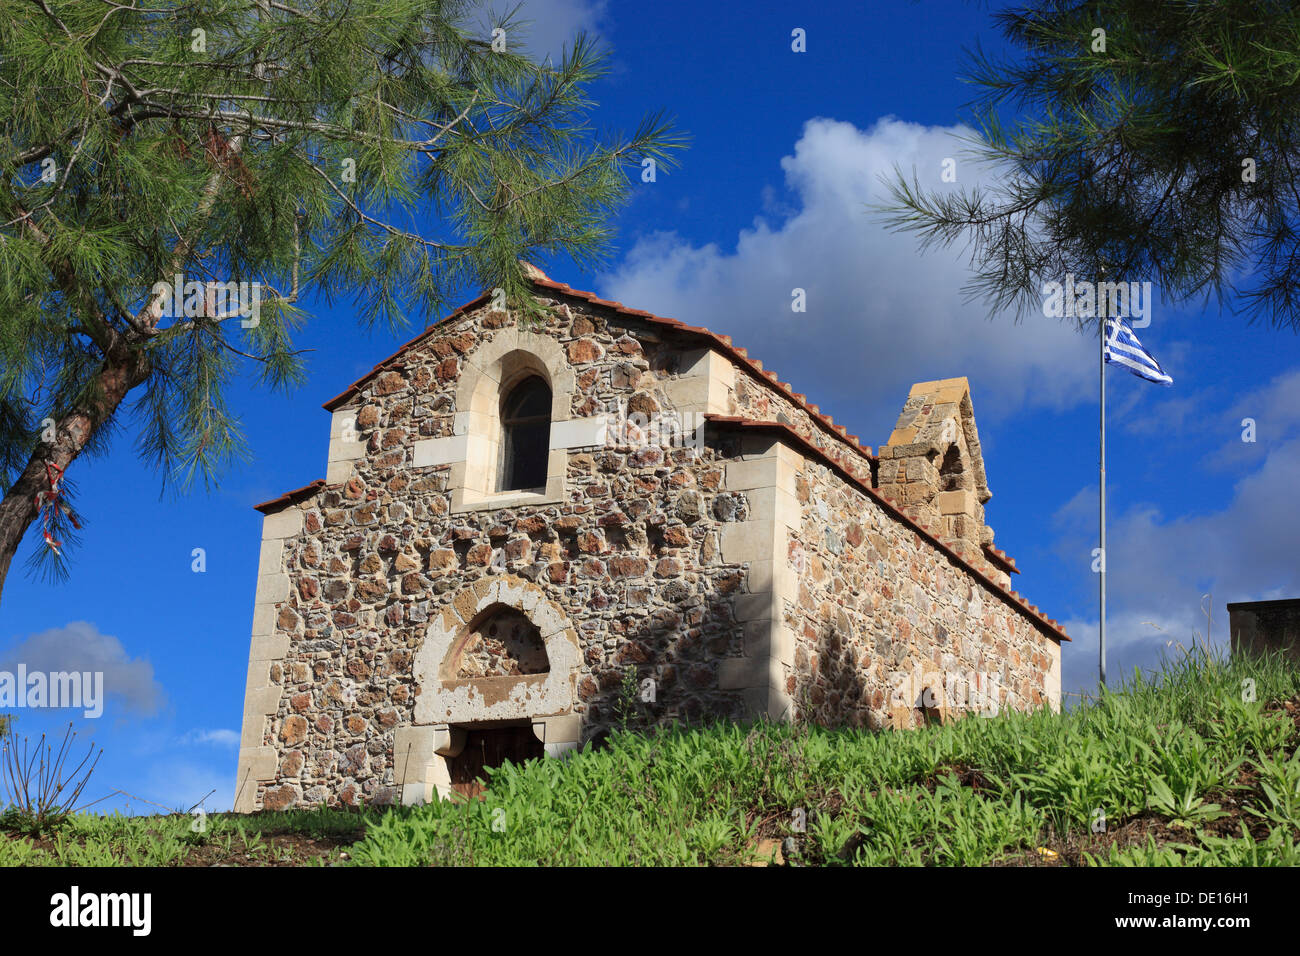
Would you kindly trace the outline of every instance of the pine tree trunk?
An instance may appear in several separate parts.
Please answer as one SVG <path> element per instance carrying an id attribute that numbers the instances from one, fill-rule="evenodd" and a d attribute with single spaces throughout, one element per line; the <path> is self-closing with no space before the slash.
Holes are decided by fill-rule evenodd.
<path id="1" fill-rule="evenodd" d="M 111 353 L 96 377 L 97 393 L 94 399 L 70 411 L 56 422 L 56 441 L 38 444 L 22 473 L 0 501 L 0 598 L 14 556 L 28 529 L 38 518 L 36 494 L 48 489 L 47 462 L 65 470 L 84 449 L 93 435 L 116 411 L 129 392 L 147 377 L 148 363 L 144 353 L 124 347 Z"/>
<path id="2" fill-rule="evenodd" d="M 96 340 L 107 355 L 95 380 L 95 398 L 66 413 L 56 422 L 56 441 L 37 445 L 19 479 L 8 489 L 0 503 L 0 598 L 14 556 L 27 530 L 38 517 L 36 494 L 48 489 L 47 462 L 66 470 L 101 426 L 112 417 L 130 390 L 148 378 L 149 361 L 134 330 L 120 334 L 112 328 L 89 296 L 70 265 L 65 262 L 53 270 L 66 296 L 84 298 L 90 313 L 87 323 L 100 329 L 104 338 Z M 220 171 L 210 176 L 197 207 L 196 222 L 203 223 L 211 213 L 223 178 Z M 134 327 L 155 328 L 159 317 L 159 296 L 154 293 L 134 319 Z M 166 275 L 179 271 L 192 248 L 190 240 L 182 240 L 174 250 L 172 268 Z M 47 246 L 50 240 L 41 229 L 29 221 L 24 225 L 28 233 Z M 230 140 L 229 154 L 237 157 L 245 141 L 241 135 Z"/>

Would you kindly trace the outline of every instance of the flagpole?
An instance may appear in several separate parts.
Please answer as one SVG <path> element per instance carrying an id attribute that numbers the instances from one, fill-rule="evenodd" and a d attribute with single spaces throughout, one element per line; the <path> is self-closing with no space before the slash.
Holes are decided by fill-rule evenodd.
<path id="1" fill-rule="evenodd" d="M 1100 684 L 1104 689 L 1106 682 L 1106 525 L 1106 415 L 1105 410 L 1106 392 L 1105 363 L 1106 316 L 1099 316 L 1100 336 L 1099 364 L 1100 368 L 1100 460 L 1099 464 L 1100 494 L 1099 524 L 1100 528 L 1099 601 L 1099 670 Z"/>

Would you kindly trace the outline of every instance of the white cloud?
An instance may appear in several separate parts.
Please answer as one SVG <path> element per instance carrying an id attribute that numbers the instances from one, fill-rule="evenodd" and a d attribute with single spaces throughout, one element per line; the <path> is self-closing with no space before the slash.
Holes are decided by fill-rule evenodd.
<path id="1" fill-rule="evenodd" d="M 1174 661 L 1204 643 L 1206 619 L 1194 609 L 1185 614 L 1161 615 L 1145 611 L 1126 610 L 1120 613 L 1107 615 L 1107 683 L 1112 690 L 1133 677 L 1135 667 L 1147 675 L 1159 668 L 1164 657 Z M 1098 686 L 1099 630 L 1097 619 L 1069 619 L 1062 623 L 1073 642 L 1064 645 L 1062 663 L 1062 689 L 1069 703 L 1077 703 L 1081 695 L 1095 695 Z M 1214 623 L 1215 633 L 1211 645 L 1218 651 L 1224 651 L 1226 617 L 1220 604 Z"/>
<path id="2" fill-rule="evenodd" d="M 792 202 L 784 204 L 769 191 L 755 200 L 759 210 L 750 226 L 738 229 L 734 252 L 712 244 L 697 246 L 671 232 L 642 237 L 617 269 L 599 282 L 602 295 L 727 334 L 868 442 L 876 444 L 887 437 L 910 383 L 961 375 L 970 377 L 977 414 L 998 416 L 1024 405 L 1061 408 L 1093 399 L 1094 344 L 1058 320 L 1034 315 L 1018 326 L 1007 316 L 987 322 L 982 303 L 966 304 L 962 287 L 970 278 L 967 256 L 955 249 L 918 253 L 915 236 L 889 232 L 867 206 L 887 199 L 880 177 L 899 167 L 938 188 L 942 159 L 958 157 L 958 186 L 969 188 L 982 181 L 977 167 L 961 160 L 963 127 L 927 127 L 886 117 L 865 131 L 848 123 L 818 117 L 807 122 L 792 154 L 779 161 Z M 806 289 L 808 308 L 805 314 L 791 313 L 792 288 Z"/>
<path id="3" fill-rule="evenodd" d="M 229 729 L 212 729 L 200 730 L 196 729 L 190 731 L 181 737 L 180 744 L 184 746 L 203 745 L 210 745 L 227 748 L 233 748 L 238 747 L 240 739 L 240 732 Z"/>
<path id="4" fill-rule="evenodd" d="M 966 129 L 921 126 L 888 118 L 866 129 L 820 117 L 807 122 L 792 154 L 781 159 L 785 190 L 764 189 L 756 198 L 753 222 L 736 231 L 735 243 L 696 245 L 669 231 L 640 238 L 620 266 L 598 283 L 602 296 L 726 333 L 872 445 L 886 439 L 911 382 L 961 375 L 970 377 L 977 416 L 995 419 L 1017 408 L 1060 410 L 1095 401 L 1096 342 L 1056 320 L 1030 315 L 1018 326 L 1007 317 L 987 322 L 982 303 L 966 303 L 962 289 L 970 277 L 967 255 L 953 249 L 920 254 L 913 235 L 889 232 L 866 208 L 887 198 L 880 180 L 898 166 L 909 176 L 914 167 L 924 188 L 943 188 L 938 176 L 944 157 L 958 158 L 958 186 L 969 189 L 982 181 L 981 171 L 962 159 Z M 1167 439 L 1215 435 L 1216 451 L 1200 463 L 1206 470 L 1229 470 L 1236 483 L 1191 471 L 1198 463 L 1189 455 L 1187 481 L 1214 481 L 1209 499 L 1224 502 L 1217 510 L 1168 518 L 1157 505 L 1144 504 L 1110 517 L 1108 652 L 1112 676 L 1159 665 L 1160 655 L 1190 646 L 1193 632 L 1206 633 L 1201 596 L 1212 592 L 1215 644 L 1226 639 L 1226 602 L 1300 595 L 1300 562 L 1295 561 L 1300 515 L 1293 507 L 1295 476 L 1300 474 L 1300 373 L 1298 369 L 1241 398 L 1211 387 L 1191 396 L 1134 392 L 1115 406 L 1117 426 Z M 1097 586 L 1089 567 L 1096 536 L 1096 486 L 1083 489 L 1054 516 L 1059 555 L 1076 570 L 1083 591 Z M 1064 654 L 1066 691 L 1096 686 L 1097 621 L 1067 621 L 1073 641 Z M 1160 357 L 1176 374 L 1187 345 L 1162 339 Z M 1238 441 L 1243 416 L 1257 419 L 1259 441 L 1252 446 Z M 808 313 L 791 313 L 791 288 L 806 289 Z"/>
<path id="5" fill-rule="evenodd" d="M 102 672 L 104 676 L 103 688 L 106 695 L 120 699 L 128 710 L 144 714 L 156 713 L 165 699 L 163 688 L 154 678 L 153 666 L 147 659 L 130 657 L 118 638 L 100 633 L 94 623 L 76 620 L 64 626 L 37 633 L 0 653 L 0 669 L 12 670 L 21 662 L 31 672 L 54 672 L 63 671 Z"/>
<path id="6" fill-rule="evenodd" d="M 490 6 L 494 23 L 501 15 L 511 12 L 516 6 L 522 6 L 514 21 L 525 35 L 522 39 L 524 48 L 530 56 L 540 60 L 548 56 L 557 63 L 564 48 L 571 47 L 574 36 L 581 30 L 591 34 L 598 34 L 605 21 L 606 0 L 525 0 L 521 5 L 515 0 L 496 0 Z M 507 37 L 510 44 L 514 38 Z"/>
<path id="7" fill-rule="evenodd" d="M 145 773 L 137 773 L 133 786 L 137 787 L 136 796 L 151 803 L 132 807 L 137 812 L 157 812 L 158 805 L 174 810 L 187 810 L 200 802 L 206 812 L 227 812 L 233 804 L 234 767 L 218 767 L 181 760 L 170 759 L 166 761 L 152 764 Z"/>

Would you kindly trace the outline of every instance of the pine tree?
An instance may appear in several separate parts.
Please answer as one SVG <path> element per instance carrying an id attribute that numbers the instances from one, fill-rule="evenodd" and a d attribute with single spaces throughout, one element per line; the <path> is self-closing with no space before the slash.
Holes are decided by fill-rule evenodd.
<path id="1" fill-rule="evenodd" d="M 1041 284 L 1070 274 L 1113 281 L 1152 281 L 1167 304 L 1214 296 L 1252 320 L 1300 330 L 1300 11 L 1290 0 L 1041 0 L 994 14 L 1013 52 L 997 59 L 975 51 L 966 77 L 981 90 L 971 109 L 970 157 L 998 174 L 994 186 L 927 192 L 916 173 L 891 177 L 892 201 L 879 209 L 894 228 L 919 233 L 923 246 L 968 242 L 974 271 L 967 291 L 994 311 L 1036 309 L 1041 305 Z M 1019 110 L 1016 120 L 1003 120 L 1004 109 Z"/>
<path id="2" fill-rule="evenodd" d="M 554 64 L 515 53 L 520 33 L 512 19 L 475 26 L 472 6 L 455 0 L 329 0 L 308 4 L 262 0 L 158 0 L 131 6 L 111 0 L 0 0 L 0 488 L 0 587 L 23 536 L 35 523 L 50 545 L 38 548 L 42 570 L 66 573 L 64 547 L 76 537 L 77 519 L 61 477 L 78 455 L 108 451 L 110 432 L 131 424 L 139 453 L 158 467 L 163 481 L 183 490 L 197 475 L 209 484 L 246 452 L 226 394 L 235 378 L 253 367 L 259 384 L 281 390 L 302 382 L 303 366 L 291 334 L 307 319 L 306 302 L 351 297 L 362 323 L 402 327 L 409 313 L 434 318 L 467 289 L 498 288 L 520 309 L 533 309 L 521 261 L 560 252 L 587 266 L 609 254 L 611 214 L 628 199 L 630 169 L 670 161 L 680 142 L 661 116 L 649 116 L 628 136 L 593 133 L 588 86 L 607 70 L 605 55 L 583 37 Z"/>

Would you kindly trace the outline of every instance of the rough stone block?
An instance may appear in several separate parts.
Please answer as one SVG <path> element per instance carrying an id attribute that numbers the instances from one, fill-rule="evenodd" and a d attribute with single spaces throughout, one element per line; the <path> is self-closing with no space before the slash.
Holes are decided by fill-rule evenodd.
<path id="1" fill-rule="evenodd" d="M 405 725 L 394 729 L 393 753 L 394 761 L 394 781 L 401 785 L 420 784 L 428 782 L 430 778 L 430 767 L 435 755 L 437 733 L 433 725 Z"/>
<path id="2" fill-rule="evenodd" d="M 265 732 L 265 714 L 250 714 L 246 713 L 243 718 L 241 729 L 241 740 L 240 747 L 242 753 L 262 746 Z"/>
<path id="3" fill-rule="evenodd" d="M 571 714 L 544 718 L 533 723 L 534 734 L 545 744 L 555 744 L 569 742 L 577 742 L 581 740 L 583 723 L 581 715 Z"/>
<path id="4" fill-rule="evenodd" d="M 770 656 L 773 648 L 773 631 L 778 625 L 770 619 L 746 621 L 743 625 L 743 649 L 746 657 L 754 658 Z"/>
<path id="5" fill-rule="evenodd" d="M 727 491 L 743 491 L 776 487 L 778 480 L 778 463 L 775 457 L 731 461 L 726 464 L 725 484 Z"/>
<path id="6" fill-rule="evenodd" d="M 252 788 L 254 781 L 264 781 L 274 779 L 278 763 L 278 754 L 274 747 L 258 747 L 240 754 L 240 783 L 247 772 L 248 782 L 248 787 Z"/>
<path id="7" fill-rule="evenodd" d="M 331 440 L 326 460 L 330 463 L 341 462 L 349 462 L 365 458 L 367 451 L 366 443 L 359 442 L 346 442 L 341 440 Z"/>
<path id="8" fill-rule="evenodd" d="M 256 636 L 252 639 L 249 658 L 250 662 L 274 661 L 283 659 L 289 650 L 289 638 L 281 634 L 266 634 Z"/>
<path id="9" fill-rule="evenodd" d="M 245 716 L 265 716 L 277 713 L 283 694 L 283 688 L 277 684 L 251 688 L 247 688 L 245 698 Z"/>
<path id="10" fill-rule="evenodd" d="M 718 664 L 718 687 L 723 690 L 740 689 L 764 685 L 766 681 L 766 662 L 760 659 L 748 657 L 722 659 Z"/>
<path id="11" fill-rule="evenodd" d="M 771 620 L 780 610 L 779 605 L 774 601 L 773 596 L 770 592 L 747 593 L 736 596 L 733 609 L 737 621 L 743 622 L 764 621 Z"/>
<path id="12" fill-rule="evenodd" d="M 722 559 L 726 562 L 750 562 L 770 558 L 774 552 L 774 539 L 773 528 L 770 523 L 755 521 L 725 523 L 720 530 Z"/>
<path id="13" fill-rule="evenodd" d="M 275 573 L 259 577 L 255 599 L 255 604 L 277 604 L 287 599 L 290 591 L 290 577 L 284 573 Z"/>
<path id="14" fill-rule="evenodd" d="M 358 408 L 345 408 L 337 410 L 332 413 L 330 435 L 331 439 L 343 439 L 349 436 L 356 437 L 356 423 Z"/>
<path id="15" fill-rule="evenodd" d="M 255 605 L 252 627 L 252 636 L 256 637 L 273 633 L 275 629 L 277 613 L 274 605 L 269 603 Z"/>
<path id="16" fill-rule="evenodd" d="M 284 570 L 282 560 L 284 549 L 284 539 L 279 538 L 263 539 L 259 554 L 259 564 L 258 573 L 259 577 L 280 573 Z"/>
<path id="17" fill-rule="evenodd" d="M 967 515 L 974 516 L 976 505 L 974 494 L 966 489 L 954 491 L 940 492 L 938 496 L 938 504 L 940 515 Z"/>

